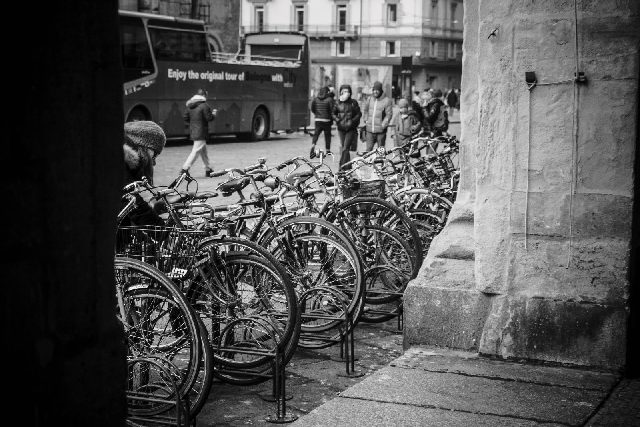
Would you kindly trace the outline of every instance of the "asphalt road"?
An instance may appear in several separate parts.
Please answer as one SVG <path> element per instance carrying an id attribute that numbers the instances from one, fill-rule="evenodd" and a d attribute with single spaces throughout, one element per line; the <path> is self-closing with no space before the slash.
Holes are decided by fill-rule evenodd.
<path id="1" fill-rule="evenodd" d="M 216 171 L 232 167 L 241 168 L 254 164 L 262 157 L 266 159 L 267 167 L 273 167 L 287 160 L 297 156 L 303 156 L 308 158 L 311 145 L 311 136 L 302 132 L 296 132 L 291 134 L 274 135 L 266 141 L 248 142 L 239 140 L 234 137 L 215 137 L 208 143 L 208 154 L 213 167 Z M 178 174 L 192 147 L 189 141 L 182 142 L 169 142 L 159 157 L 154 172 L 154 178 L 156 185 L 168 185 Z M 225 177 L 213 178 L 205 178 L 203 161 L 198 158 L 190 171 L 192 175 L 197 181 L 199 191 L 215 191 L 218 184 L 224 181 Z M 335 158 L 329 157 L 327 162 L 335 172 L 338 166 L 340 144 L 337 132 L 334 128 L 331 146 Z M 459 122 L 451 122 L 449 130 L 451 134 L 459 136 L 460 126 Z M 324 140 L 321 135 L 317 147 L 324 149 Z M 358 140 L 358 151 L 364 151 L 364 144 Z M 390 146 L 394 145 L 389 137 L 386 142 Z"/>

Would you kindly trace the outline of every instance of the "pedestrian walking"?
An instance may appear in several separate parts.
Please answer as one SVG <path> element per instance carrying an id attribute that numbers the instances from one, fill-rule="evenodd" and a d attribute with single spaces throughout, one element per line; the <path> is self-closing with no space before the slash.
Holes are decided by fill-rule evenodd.
<path id="1" fill-rule="evenodd" d="M 373 84 L 372 95 L 365 103 L 363 109 L 363 118 L 366 130 L 366 151 L 371 151 L 376 143 L 380 147 L 385 147 L 387 129 L 392 118 L 392 102 L 387 96 L 383 97 L 382 83 L 377 81 Z"/>
<path id="2" fill-rule="evenodd" d="M 331 138 L 332 112 L 334 103 L 333 98 L 330 94 L 329 88 L 325 86 L 320 89 L 317 96 L 310 102 L 310 110 L 314 115 L 314 119 L 315 127 L 312 139 L 312 144 L 310 157 L 315 157 L 316 144 L 320 134 L 324 132 L 325 146 L 327 153 L 331 153 Z"/>
<path id="3" fill-rule="evenodd" d="M 446 97 L 447 104 L 451 113 L 453 113 L 456 108 L 457 110 L 458 102 L 458 97 L 454 88 L 451 88 L 448 93 Z"/>
<path id="4" fill-rule="evenodd" d="M 352 90 L 351 86 L 347 84 L 340 85 L 338 101 L 334 104 L 332 112 L 332 117 L 336 124 L 341 144 L 339 164 L 339 168 L 351 160 L 350 155 L 350 151 L 357 151 L 357 146 L 358 134 L 357 129 L 359 125 L 362 114 L 358 102 L 352 98 Z"/>
<path id="5" fill-rule="evenodd" d="M 409 108 L 409 100 L 402 98 L 398 102 L 398 113 L 394 116 L 393 125 L 395 128 L 394 142 L 396 147 L 401 146 L 408 142 L 415 133 L 419 132 L 421 125 L 418 117 L 414 110 Z"/>
<path id="6" fill-rule="evenodd" d="M 152 185 L 156 157 L 162 152 L 166 142 L 166 137 L 162 127 L 151 121 L 133 121 L 124 124 L 124 140 L 123 144 L 124 164 L 124 185 L 141 180 L 144 176 Z M 151 193 L 144 192 L 136 195 L 136 207 L 123 221 L 120 225 L 163 225 L 164 221 L 159 217 L 159 213 L 163 212 L 164 203 L 153 199 Z"/>
<path id="7" fill-rule="evenodd" d="M 205 177 L 211 177 L 213 173 L 213 169 L 210 164 L 207 149 L 207 141 L 209 134 L 209 122 L 214 120 L 217 110 L 212 108 L 207 102 L 208 92 L 204 89 L 198 89 L 197 93 L 186 102 L 186 109 L 183 116 L 184 120 L 189 124 L 190 132 L 190 137 L 193 142 L 193 148 L 182 167 L 181 173 L 189 173 L 189 170 L 199 155 L 201 157 L 205 167 Z"/>

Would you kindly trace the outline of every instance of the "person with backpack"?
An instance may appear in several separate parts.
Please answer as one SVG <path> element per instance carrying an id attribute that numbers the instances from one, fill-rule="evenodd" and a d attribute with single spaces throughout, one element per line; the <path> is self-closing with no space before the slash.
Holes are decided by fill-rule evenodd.
<path id="1" fill-rule="evenodd" d="M 449 123 L 447 107 L 442 99 L 443 94 L 439 88 L 433 91 L 433 96 L 423 108 L 423 125 L 426 131 L 430 132 L 435 136 L 440 136 L 447 132 Z"/>
<path id="2" fill-rule="evenodd" d="M 383 97 L 382 83 L 378 81 L 373 83 L 372 95 L 365 103 L 363 109 L 363 118 L 366 130 L 366 151 L 371 151 L 376 143 L 380 147 L 385 147 L 387 129 L 392 118 L 393 113 L 392 106 L 392 101 L 387 97 Z"/>
<path id="3" fill-rule="evenodd" d="M 350 161 L 350 151 L 356 151 L 358 135 L 357 129 L 359 125 L 362 114 L 358 102 L 352 98 L 352 90 L 351 86 L 347 84 L 340 85 L 338 102 L 333 105 L 332 116 L 337 128 L 341 143 L 341 147 L 339 163 L 339 167 L 342 168 L 342 165 Z"/>
<path id="4" fill-rule="evenodd" d="M 330 94 L 330 88 L 325 86 L 320 89 L 317 96 L 310 102 L 310 110 L 314 115 L 314 133 L 312 139 L 312 145 L 310 155 L 312 159 L 315 155 L 317 141 L 321 133 L 324 133 L 325 146 L 327 153 L 330 153 L 331 139 L 332 113 L 334 102 L 333 98 Z"/>

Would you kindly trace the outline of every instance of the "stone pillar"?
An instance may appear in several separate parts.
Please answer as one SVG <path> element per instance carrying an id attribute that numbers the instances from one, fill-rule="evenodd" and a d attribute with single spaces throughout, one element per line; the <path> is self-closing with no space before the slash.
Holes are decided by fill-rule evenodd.
<path id="1" fill-rule="evenodd" d="M 122 88 L 117 6 L 116 2 L 92 2 L 72 0 L 64 3 L 50 2 L 41 4 L 19 3 L 15 16 L 28 17 L 30 25 L 40 36 L 37 42 L 12 40 L 5 55 L 15 64 L 4 93 L 9 113 L 13 118 L 7 121 L 3 158 L 3 198 L 5 205 L 5 235 L 2 240 L 3 301 L 5 372 L 11 380 L 5 381 L 10 403 L 5 406 L 19 425 L 110 426 L 125 425 L 126 353 L 122 325 L 117 321 L 113 267 L 115 222 L 123 176 L 122 151 L 123 129 Z"/>
<path id="2" fill-rule="evenodd" d="M 626 323 L 628 312 L 630 246 L 638 92 L 638 1 L 570 2 L 538 1 L 465 1 L 462 144 L 475 154 L 462 156 L 462 183 L 470 182 L 474 199 L 461 195 L 442 234 L 434 242 L 420 275 L 406 289 L 406 344 L 423 343 L 476 350 L 489 355 L 620 369 L 625 363 Z M 474 236 L 473 250 L 460 243 L 462 209 L 474 225 L 466 227 L 467 242 Z M 525 72 L 535 72 L 537 85 L 529 88 L 525 82 Z M 584 72 L 587 82 L 575 82 L 575 71 Z M 472 100 L 469 92 L 477 93 L 477 100 Z"/>

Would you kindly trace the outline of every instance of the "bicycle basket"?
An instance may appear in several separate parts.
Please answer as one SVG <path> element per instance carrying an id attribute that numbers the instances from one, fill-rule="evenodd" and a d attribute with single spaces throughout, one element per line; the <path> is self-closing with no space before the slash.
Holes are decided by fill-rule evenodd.
<path id="1" fill-rule="evenodd" d="M 369 196 L 385 198 L 386 190 L 385 180 L 372 180 L 370 181 L 352 181 L 341 183 L 340 187 L 344 198 L 348 198 L 358 196 Z"/>
<path id="2" fill-rule="evenodd" d="M 455 169 L 455 167 L 451 158 L 448 154 L 443 154 L 438 157 L 438 161 L 441 169 L 447 173 L 452 173 Z"/>
<path id="3" fill-rule="evenodd" d="M 143 226 L 120 226 L 116 234 L 116 256 L 124 256 L 140 260 L 153 265 L 173 279 L 183 278 L 187 273 L 198 250 L 199 241 L 208 234 L 202 231 L 179 229 L 171 227 Z"/>

